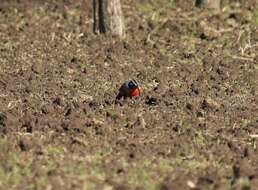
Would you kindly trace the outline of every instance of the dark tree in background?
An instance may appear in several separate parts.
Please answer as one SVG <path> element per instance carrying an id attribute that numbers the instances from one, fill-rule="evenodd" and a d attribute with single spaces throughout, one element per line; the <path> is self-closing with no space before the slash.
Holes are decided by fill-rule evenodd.
<path id="1" fill-rule="evenodd" d="M 195 2 L 195 6 L 199 8 L 202 6 L 203 2 L 203 0 L 196 0 Z"/>
<path id="2" fill-rule="evenodd" d="M 93 0 L 93 29 L 94 33 L 97 33 L 97 26 L 98 24 L 98 28 L 100 33 L 104 33 L 106 32 L 105 21 L 104 4 L 104 0 Z M 98 12 L 97 10 L 98 8 Z"/>
<path id="3" fill-rule="evenodd" d="M 110 29 L 112 36 L 117 36 L 121 38 L 125 35 L 124 34 L 125 29 L 123 15 L 120 0 L 108 0 L 108 11 L 109 23 Z M 93 0 L 93 29 L 94 33 L 98 33 L 96 32 L 99 31 L 99 33 L 106 33 L 106 29 L 105 24 L 106 21 L 105 16 L 105 11 L 104 0 Z"/>
<path id="4" fill-rule="evenodd" d="M 211 9 L 218 11 L 220 10 L 220 8 L 221 0 L 196 0 L 195 2 L 195 6 L 198 7 L 202 7 L 202 6 L 206 8 Z"/>

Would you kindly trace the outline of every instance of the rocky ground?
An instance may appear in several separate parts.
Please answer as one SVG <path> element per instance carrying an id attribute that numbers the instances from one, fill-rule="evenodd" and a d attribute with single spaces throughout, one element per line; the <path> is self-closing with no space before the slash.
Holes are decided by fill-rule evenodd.
<path id="1" fill-rule="evenodd" d="M 79 0 L 74 2 L 67 0 L 44 1 L 36 0 L 21 1 L 17 0 L 2 0 L 0 7 L 0 189 L 65 189 L 90 189 L 111 190 L 144 189 L 148 190 L 197 189 L 258 189 L 258 53 L 258 9 L 256 1 L 224 1 L 222 12 L 218 13 L 194 8 L 192 1 L 154 0 L 144 0 L 140 1 L 126 0 L 122 1 L 126 25 L 126 37 L 122 40 L 115 39 L 108 34 L 104 36 L 92 34 L 91 0 Z M 135 78 L 140 84 L 142 92 L 140 97 L 121 101 L 115 105 L 115 99 L 119 86 L 128 78 Z"/>

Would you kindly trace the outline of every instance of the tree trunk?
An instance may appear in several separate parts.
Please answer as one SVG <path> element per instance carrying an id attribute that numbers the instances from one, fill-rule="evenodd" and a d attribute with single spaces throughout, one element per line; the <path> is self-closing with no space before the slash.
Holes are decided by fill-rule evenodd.
<path id="1" fill-rule="evenodd" d="M 195 1 L 195 5 L 196 7 L 200 7 L 204 5 L 204 7 L 208 9 L 212 9 L 217 11 L 221 10 L 220 9 L 221 0 L 197 0 Z"/>
<path id="2" fill-rule="evenodd" d="M 97 26 L 98 24 L 98 29 L 100 33 L 106 33 L 105 22 L 104 4 L 104 0 L 93 0 L 93 32 L 96 33 L 97 33 Z M 98 7 L 98 11 L 97 13 L 97 9 Z"/>
<path id="3" fill-rule="evenodd" d="M 205 2 L 205 6 L 210 9 L 219 10 L 220 10 L 220 0 L 206 0 Z"/>
<path id="4" fill-rule="evenodd" d="M 120 0 L 109 0 L 108 9 L 109 14 L 110 18 L 110 27 L 111 33 L 113 36 L 117 36 L 121 38 L 124 36 L 125 30 L 124 20 L 121 5 Z"/>
<path id="5" fill-rule="evenodd" d="M 106 32 L 105 23 L 104 15 L 105 17 L 104 12 L 104 0 L 99 0 L 99 29 L 100 33 L 104 33 Z"/>
<path id="6" fill-rule="evenodd" d="M 203 2 L 203 0 L 196 0 L 195 2 L 195 6 L 199 8 L 202 6 Z"/>
<path id="7" fill-rule="evenodd" d="M 92 7 L 93 5 L 93 32 L 96 33 L 97 29 L 97 22 L 96 7 L 96 0 L 91 1 L 93 2 Z"/>

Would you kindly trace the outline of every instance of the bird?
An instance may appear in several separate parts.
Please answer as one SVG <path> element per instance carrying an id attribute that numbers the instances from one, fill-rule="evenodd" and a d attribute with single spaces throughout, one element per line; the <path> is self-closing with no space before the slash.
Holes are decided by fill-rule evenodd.
<path id="1" fill-rule="evenodd" d="M 134 79 L 130 79 L 132 80 L 128 80 L 123 83 L 119 89 L 119 91 L 116 97 L 116 100 L 120 100 L 123 96 L 124 99 L 129 97 L 132 98 L 130 97 L 140 96 L 140 89 L 138 84 L 136 80 Z"/>

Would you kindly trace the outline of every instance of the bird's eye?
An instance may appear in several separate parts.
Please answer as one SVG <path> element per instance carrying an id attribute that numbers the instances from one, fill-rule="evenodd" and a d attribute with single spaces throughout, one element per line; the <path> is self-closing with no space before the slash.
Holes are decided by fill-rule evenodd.
<path id="1" fill-rule="evenodd" d="M 132 88 L 136 85 L 132 82 L 134 81 L 130 81 L 128 84 L 129 88 Z"/>
<path id="2" fill-rule="evenodd" d="M 131 80 L 128 84 L 129 88 L 133 88 L 138 86 L 137 82 L 133 79 L 134 80 Z"/>

